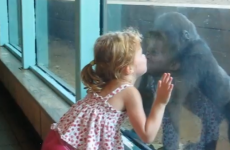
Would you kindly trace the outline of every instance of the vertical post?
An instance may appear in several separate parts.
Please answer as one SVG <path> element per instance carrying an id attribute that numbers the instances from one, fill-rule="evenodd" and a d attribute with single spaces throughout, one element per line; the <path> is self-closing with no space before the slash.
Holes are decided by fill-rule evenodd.
<path id="1" fill-rule="evenodd" d="M 48 33 L 48 0 L 36 0 L 36 5 L 35 9 L 36 13 L 36 39 L 37 45 L 36 43 L 37 55 L 37 63 L 38 65 L 48 67 L 49 63 L 49 54 L 48 37 L 49 37 Z"/>
<path id="2" fill-rule="evenodd" d="M 93 60 L 93 47 L 96 39 L 99 37 L 100 33 L 100 0 L 75 0 L 76 12 L 75 11 L 76 17 L 75 21 L 76 37 L 75 43 L 76 45 L 76 99 L 78 100 L 82 98 L 86 95 L 86 93 L 83 87 L 84 87 L 81 81 L 80 74 L 81 71 L 86 64 L 91 63 L 89 62 Z"/>
<path id="3" fill-rule="evenodd" d="M 101 27 L 100 33 L 101 35 L 107 31 L 107 0 L 100 0 L 101 5 L 100 10 L 100 18 L 101 16 L 100 21 L 100 29 Z"/>
<path id="4" fill-rule="evenodd" d="M 20 33 L 19 30 L 21 30 L 19 23 L 20 16 L 19 18 L 20 13 L 19 8 L 20 10 L 20 5 L 18 5 L 18 1 L 16 0 L 8 0 L 8 9 L 9 25 L 9 43 L 14 46 L 16 47 L 20 47 L 21 46 L 20 43 L 20 38 L 21 40 L 20 36 L 22 36 L 18 33 Z"/>
<path id="5" fill-rule="evenodd" d="M 23 53 L 22 51 L 23 68 L 26 69 L 30 67 L 31 66 L 35 65 L 36 56 L 35 55 L 35 20 L 34 5 L 34 1 L 32 0 L 21 0 L 21 9 L 22 27 L 22 47 Z"/>
<path id="6" fill-rule="evenodd" d="M 21 7 L 21 0 L 17 0 L 17 10 L 18 8 L 17 12 L 18 10 L 17 17 L 18 31 L 18 36 L 19 34 L 18 39 L 18 45 L 15 47 L 18 48 L 20 51 L 22 47 L 22 23 L 21 14 L 22 16 Z"/>
<path id="7" fill-rule="evenodd" d="M 1 5 L 0 14 L 0 46 L 2 46 L 10 41 L 7 40 L 9 40 L 8 29 L 8 18 L 7 13 L 8 15 L 7 8 L 7 0 L 0 0 L 0 7 Z"/>
<path id="8" fill-rule="evenodd" d="M 117 31 L 122 29 L 121 25 L 122 17 L 122 4 L 107 4 L 107 11 L 105 12 L 107 15 L 107 27 L 105 31 L 105 32 L 112 31 Z"/>

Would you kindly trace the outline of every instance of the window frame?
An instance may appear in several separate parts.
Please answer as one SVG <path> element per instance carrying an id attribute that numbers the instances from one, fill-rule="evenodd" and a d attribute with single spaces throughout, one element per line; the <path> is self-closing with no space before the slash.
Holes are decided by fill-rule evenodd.
<path id="1" fill-rule="evenodd" d="M 1 0 L 0 2 L 0 6 L 2 6 L 0 10 L 0 46 L 4 46 L 5 44 L 9 43 L 8 25 L 8 13 L 7 0 Z"/>
<path id="2" fill-rule="evenodd" d="M 0 19 L 1 17 L 0 26 L 0 46 L 4 46 L 11 51 L 11 52 L 17 59 L 21 60 L 22 57 L 21 48 L 14 45 L 10 44 L 10 34 L 9 29 L 10 24 L 9 21 L 9 17 L 10 17 L 8 4 L 9 0 L 1 0 L 0 2 L 0 6 L 2 6 L 0 10 Z M 21 12 L 20 10 L 18 15 L 22 16 L 21 15 Z M 22 35 L 20 35 L 21 37 L 22 39 Z M 18 27 L 18 24 L 14 24 L 17 25 Z M 20 30 L 20 28 L 17 29 Z M 13 34 L 12 36 L 14 36 Z M 17 36 L 16 38 L 18 38 Z M 20 20 L 20 17 L 19 18 Z M 4 30 L 1 30 L 2 29 Z"/>
<path id="3" fill-rule="evenodd" d="M 76 90 L 76 100 L 80 100 L 81 99 L 86 95 L 86 90 L 85 92 L 84 86 L 81 81 L 80 73 L 84 66 L 88 64 L 89 62 L 93 60 L 93 46 L 96 40 L 100 35 L 100 0 L 75 0 L 76 11 L 75 14 L 75 30 L 76 56 L 76 88 L 77 86 Z M 84 55 L 89 57 L 83 57 Z"/>
<path id="4" fill-rule="evenodd" d="M 51 88 L 61 97 L 69 104 L 71 105 L 76 102 L 75 93 L 65 82 L 50 71 L 45 68 L 46 67 L 41 67 L 43 66 L 48 66 L 49 61 L 49 57 L 48 36 L 48 20 L 47 22 L 48 16 L 48 1 L 46 0 L 38 0 L 40 1 L 31 2 L 30 7 L 30 11 L 34 11 L 31 14 L 27 12 L 30 15 L 26 17 L 31 19 L 30 23 L 32 24 L 33 28 L 31 28 L 31 32 L 36 33 L 31 35 L 26 35 L 26 33 L 25 32 L 25 36 L 30 37 L 35 40 L 37 45 L 35 45 L 31 46 L 30 49 L 33 57 L 30 57 L 30 55 L 25 55 L 23 58 L 24 62 L 25 62 L 23 66 L 25 70 L 29 68 L 31 70 L 39 77 Z M 42 61 L 42 65 L 40 66 L 36 63 L 41 63 Z M 36 17 L 35 19 L 35 15 L 36 13 Z M 25 53 L 24 50 L 23 53 Z"/>
<path id="5" fill-rule="evenodd" d="M 20 0 L 21 2 L 21 11 L 22 33 L 22 61 L 23 69 L 27 69 L 31 66 L 34 66 L 35 64 L 36 57 L 35 48 L 35 19 L 34 2 L 33 0 L 27 1 L 29 0 Z"/>

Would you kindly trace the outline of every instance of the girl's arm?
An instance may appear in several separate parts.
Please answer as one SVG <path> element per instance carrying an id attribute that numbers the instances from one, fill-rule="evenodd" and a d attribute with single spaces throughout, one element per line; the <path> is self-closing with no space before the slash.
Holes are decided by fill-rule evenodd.
<path id="1" fill-rule="evenodd" d="M 166 106 L 170 98 L 172 89 L 173 89 L 173 85 L 171 84 L 172 80 L 172 79 L 169 74 L 164 74 L 162 78 L 162 82 L 161 79 L 158 84 L 157 94 L 156 99 L 155 99 L 150 113 L 148 117 L 146 118 L 143 107 L 141 96 L 139 92 L 135 87 L 129 88 L 126 90 L 125 95 L 125 106 L 130 122 L 133 127 L 133 128 L 138 135 L 144 142 L 149 143 L 153 142 L 158 132 L 161 125 L 163 116 L 165 109 Z"/>

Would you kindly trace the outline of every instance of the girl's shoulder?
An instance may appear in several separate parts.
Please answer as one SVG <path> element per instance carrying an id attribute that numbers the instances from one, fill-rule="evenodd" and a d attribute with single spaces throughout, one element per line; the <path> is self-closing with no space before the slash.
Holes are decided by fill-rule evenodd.
<path id="1" fill-rule="evenodd" d="M 124 95 L 127 95 L 125 96 L 129 95 L 133 95 L 140 94 L 138 90 L 135 86 L 129 86 L 129 88 L 126 88 L 124 92 Z"/>
<path id="2" fill-rule="evenodd" d="M 128 84 L 123 84 L 121 85 L 111 92 L 110 95 L 112 95 L 112 96 L 117 94 L 124 90 L 127 91 L 128 88 L 130 90 L 135 89 L 134 85 Z"/>

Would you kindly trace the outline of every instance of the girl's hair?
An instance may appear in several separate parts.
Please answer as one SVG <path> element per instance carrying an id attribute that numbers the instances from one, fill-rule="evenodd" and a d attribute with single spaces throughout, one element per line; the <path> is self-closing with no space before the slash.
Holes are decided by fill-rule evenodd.
<path id="1" fill-rule="evenodd" d="M 81 72 L 81 78 L 87 92 L 100 92 L 105 85 L 110 81 L 114 79 L 119 79 L 123 78 L 121 72 L 124 67 L 132 64 L 133 63 L 136 51 L 136 45 L 142 42 L 142 35 L 136 30 L 132 28 L 128 28 L 122 32 L 110 32 L 103 35 L 98 38 L 94 46 L 94 59 L 92 62 L 85 66 Z M 93 68 L 94 66 L 95 64 L 95 68 Z"/>

